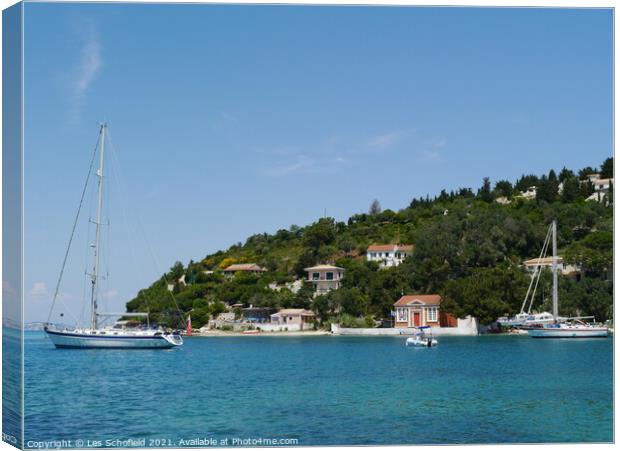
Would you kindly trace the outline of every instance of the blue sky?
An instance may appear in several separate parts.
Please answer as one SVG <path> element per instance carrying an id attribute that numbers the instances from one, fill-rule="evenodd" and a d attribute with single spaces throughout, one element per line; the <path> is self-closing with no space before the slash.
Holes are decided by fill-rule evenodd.
<path id="1" fill-rule="evenodd" d="M 545 173 L 551 168 L 597 166 L 612 153 L 612 11 L 608 9 L 523 9 L 180 5 L 58 4 L 28 3 L 25 7 L 25 140 L 26 320 L 45 319 L 100 122 L 108 120 L 112 142 L 109 205 L 109 246 L 104 251 L 110 275 L 102 284 L 103 306 L 115 311 L 177 261 L 196 260 L 255 234 L 311 223 L 324 213 L 342 220 L 365 210 L 376 197 L 384 208 L 401 209 L 414 197 L 465 186 L 477 189 L 483 177 L 514 180 L 523 173 Z M 81 316 L 88 237 L 87 219 L 95 204 L 88 204 L 60 293 L 67 310 Z"/>

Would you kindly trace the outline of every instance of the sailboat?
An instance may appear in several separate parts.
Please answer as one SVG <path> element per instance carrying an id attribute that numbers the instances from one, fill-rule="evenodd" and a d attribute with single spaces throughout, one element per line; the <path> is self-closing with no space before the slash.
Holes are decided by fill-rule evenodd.
<path id="1" fill-rule="evenodd" d="M 585 323 L 582 319 L 590 318 L 595 319 L 592 317 L 578 317 L 561 319 L 558 315 L 559 306 L 558 303 L 558 268 L 557 245 L 557 222 L 554 220 L 551 225 L 552 248 L 553 252 L 552 265 L 553 284 L 552 293 L 553 314 L 554 322 L 547 324 L 534 325 L 528 328 L 528 333 L 531 338 L 583 338 L 608 337 L 608 328 L 605 326 L 598 326 L 591 324 Z"/>
<path id="2" fill-rule="evenodd" d="M 90 327 L 77 327 L 73 328 L 51 324 L 50 320 L 60 284 L 75 229 L 75 223 L 65 255 L 52 305 L 44 330 L 54 345 L 58 348 L 122 348 L 133 349 L 138 348 L 151 349 L 176 347 L 183 344 L 183 340 L 179 333 L 166 331 L 160 328 L 153 328 L 148 321 L 148 313 L 139 312 L 121 313 L 102 313 L 98 311 L 98 288 L 100 277 L 100 250 L 103 196 L 105 142 L 107 123 L 100 124 L 98 144 L 96 149 L 99 153 L 99 165 L 96 174 L 98 180 L 96 221 L 92 221 L 95 225 L 95 241 L 92 246 L 93 252 L 93 266 L 92 271 L 89 275 L 91 284 L 90 295 Z M 147 328 L 129 328 L 124 325 L 128 322 L 119 322 L 114 326 L 100 327 L 100 317 L 147 317 Z M 79 216 L 79 209 L 76 221 Z"/>
<path id="3" fill-rule="evenodd" d="M 519 313 L 511 317 L 505 316 L 498 318 L 497 321 L 500 326 L 522 329 L 527 328 L 532 325 L 537 325 L 553 323 L 557 320 L 550 312 L 532 313 L 532 308 L 537 287 L 542 273 L 544 255 L 545 257 L 551 239 L 552 231 L 552 227 L 550 224 L 539 256 L 536 260 L 536 265 L 532 274 L 529 286 L 524 299 Z M 529 305 L 526 311 L 526 306 L 529 300 Z"/>

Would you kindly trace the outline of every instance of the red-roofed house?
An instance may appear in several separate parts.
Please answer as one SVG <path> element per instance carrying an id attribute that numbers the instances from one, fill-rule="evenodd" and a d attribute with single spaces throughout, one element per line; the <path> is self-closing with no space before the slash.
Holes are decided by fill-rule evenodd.
<path id="1" fill-rule="evenodd" d="M 391 244 L 387 245 L 372 245 L 367 248 L 367 261 L 378 261 L 381 268 L 398 266 L 406 257 L 411 255 L 413 251 L 413 245 L 400 245 Z"/>
<path id="2" fill-rule="evenodd" d="M 232 277 L 235 273 L 240 272 L 248 273 L 253 274 L 260 274 L 267 271 L 267 270 L 254 263 L 246 263 L 242 264 L 232 264 L 223 270 L 224 274 L 228 277 Z"/>
<path id="3" fill-rule="evenodd" d="M 440 326 L 440 321 L 439 308 L 441 301 L 441 296 L 436 294 L 429 295 L 404 295 L 394 304 L 395 310 L 395 322 L 394 327 L 398 328 L 402 328 L 424 326 Z"/>

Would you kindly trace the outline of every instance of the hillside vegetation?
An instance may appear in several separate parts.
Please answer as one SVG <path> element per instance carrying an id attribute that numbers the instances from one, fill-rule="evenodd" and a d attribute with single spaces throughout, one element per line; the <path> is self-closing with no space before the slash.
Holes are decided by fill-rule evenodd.
<path id="1" fill-rule="evenodd" d="M 487 177 L 476 192 L 468 188 L 414 200 L 400 211 L 381 210 L 378 202 L 373 202 L 368 214 L 356 214 L 343 223 L 330 218 L 322 218 L 305 227 L 292 226 L 272 234 L 256 234 L 224 251 L 209 255 L 197 262 L 175 263 L 169 271 L 127 303 L 128 311 L 150 311 L 152 320 L 178 328 L 187 312 L 191 312 L 194 327 L 199 327 L 232 304 L 285 308 L 305 308 L 314 310 L 324 323 L 336 316 L 343 323 L 372 324 L 374 319 L 389 318 L 393 303 L 404 293 L 440 293 L 444 299 L 441 309 L 460 317 L 469 314 L 479 318 L 482 323 L 490 323 L 499 316 L 519 312 L 530 278 L 522 265 L 522 261 L 538 256 L 551 219 L 558 220 L 558 252 L 569 263 L 581 264 L 584 271 L 580 280 L 560 276 L 560 313 L 564 315 L 592 314 L 599 320 L 609 319 L 612 313 L 612 282 L 608 280 L 613 262 L 613 200 L 611 192 L 602 202 L 584 201 L 594 190 L 586 175 L 600 171 L 602 179 L 613 177 L 613 160 L 609 157 L 600 168 L 584 168 L 576 173 L 565 168 L 557 176 L 554 170 L 542 176 L 524 175 L 514 184 L 504 179 L 493 184 Z M 314 298 L 312 284 L 306 284 L 295 294 L 285 288 L 275 292 L 267 286 L 271 283 L 283 284 L 305 276 L 303 268 L 325 262 L 333 263 L 346 269 L 342 288 Z M 413 243 L 413 255 L 396 268 L 380 269 L 375 262 L 367 262 L 365 252 L 370 244 Z M 220 272 L 231 263 L 255 262 L 269 271 L 259 275 L 238 274 L 229 281 Z M 544 275 L 534 309 L 550 311 L 550 277 L 548 273 Z M 527 200 L 519 195 L 533 185 L 537 187 L 536 198 Z M 167 290 L 168 283 L 174 286 L 172 293 Z M 184 274 L 186 284 L 178 282 Z"/>

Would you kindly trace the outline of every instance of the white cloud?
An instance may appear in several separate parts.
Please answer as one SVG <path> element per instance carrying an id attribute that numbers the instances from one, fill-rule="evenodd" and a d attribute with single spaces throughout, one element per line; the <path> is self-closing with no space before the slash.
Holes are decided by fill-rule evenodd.
<path id="1" fill-rule="evenodd" d="M 373 137 L 367 141 L 366 145 L 370 148 L 378 150 L 387 150 L 395 145 L 401 138 L 402 133 L 398 132 L 390 132 L 384 134 Z"/>
<path id="2" fill-rule="evenodd" d="M 218 116 L 216 121 L 211 126 L 213 130 L 223 130 L 229 128 L 231 128 L 240 122 L 237 117 L 227 112 L 221 111 Z"/>
<path id="3" fill-rule="evenodd" d="M 71 81 L 71 87 L 72 93 L 70 111 L 70 122 L 75 124 L 79 122 L 86 100 L 86 95 L 92 83 L 95 79 L 103 64 L 103 60 L 101 54 L 101 45 L 97 31 L 93 23 L 87 20 L 82 26 L 81 37 L 82 44 L 79 61 L 73 72 L 73 78 Z"/>
<path id="4" fill-rule="evenodd" d="M 102 64 L 100 44 L 97 38 L 93 34 L 85 43 L 82 49 L 82 53 L 78 73 L 78 77 L 76 81 L 76 93 L 81 94 L 87 90 L 97 74 Z"/>
<path id="5" fill-rule="evenodd" d="M 326 174 L 338 172 L 346 160 L 340 157 L 335 158 L 330 155 L 318 155 L 311 157 L 304 154 L 297 154 L 292 161 L 271 167 L 263 171 L 265 175 L 277 177 L 282 176 L 286 176 L 294 174 Z"/>
<path id="6" fill-rule="evenodd" d="M 437 149 L 444 148 L 447 144 L 447 140 L 444 138 L 437 138 L 439 139 L 434 139 L 429 142 L 432 147 Z"/>
<path id="7" fill-rule="evenodd" d="M 233 115 L 226 112 L 221 112 L 220 114 L 220 118 L 223 120 L 231 122 L 238 122 L 238 119 L 234 116 Z"/>
<path id="8" fill-rule="evenodd" d="M 421 156 L 426 160 L 430 160 L 430 161 L 434 160 L 438 160 L 441 156 L 439 152 L 435 150 L 424 150 L 421 152 Z"/>
<path id="9" fill-rule="evenodd" d="M 46 286 L 45 282 L 35 282 L 33 286 L 29 291 L 30 296 L 42 296 L 48 294 L 47 286 Z"/>
<path id="10" fill-rule="evenodd" d="M 298 155 L 295 162 L 278 166 L 272 167 L 265 171 L 267 175 L 274 176 L 285 176 L 294 173 L 308 170 L 314 166 L 314 161 L 310 158 L 304 155 Z"/>

